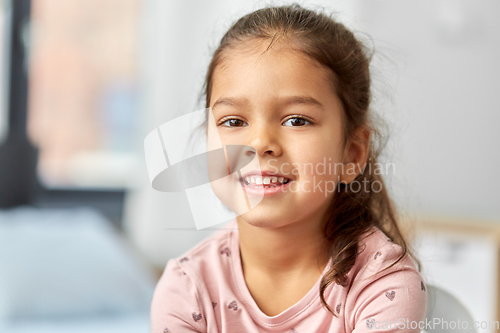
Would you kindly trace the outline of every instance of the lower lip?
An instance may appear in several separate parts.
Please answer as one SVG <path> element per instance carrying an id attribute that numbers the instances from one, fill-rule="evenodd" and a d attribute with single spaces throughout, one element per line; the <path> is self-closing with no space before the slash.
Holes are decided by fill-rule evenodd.
<path id="1" fill-rule="evenodd" d="M 285 191 L 289 186 L 292 182 L 292 180 L 291 180 L 287 183 L 282 185 L 269 187 L 259 187 L 259 188 L 248 186 L 243 180 L 239 180 L 243 188 L 246 193 L 251 195 L 268 196 L 277 194 Z"/>

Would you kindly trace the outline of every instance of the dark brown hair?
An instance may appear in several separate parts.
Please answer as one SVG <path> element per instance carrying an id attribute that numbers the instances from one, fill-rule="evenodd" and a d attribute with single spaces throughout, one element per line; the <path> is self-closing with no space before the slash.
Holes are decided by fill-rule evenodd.
<path id="1" fill-rule="evenodd" d="M 246 41 L 270 41 L 268 49 L 279 39 L 284 40 L 303 53 L 331 70 L 334 75 L 333 87 L 342 104 L 344 112 L 343 119 L 343 148 L 352 139 L 355 131 L 362 126 L 368 126 L 371 132 L 371 137 L 367 164 L 364 170 L 375 170 L 377 165 L 377 160 L 385 145 L 385 141 L 379 128 L 384 124 L 370 109 L 371 95 L 371 79 L 369 67 L 373 54 L 351 31 L 331 16 L 303 8 L 299 5 L 295 4 L 289 6 L 269 7 L 257 10 L 239 19 L 226 33 L 214 53 L 206 75 L 203 93 L 206 99 L 206 108 L 210 106 L 213 72 L 229 50 Z M 349 184 L 338 183 L 338 188 L 324 223 L 324 234 L 332 259 L 332 268 L 323 276 L 320 286 L 320 295 L 323 305 L 335 316 L 323 297 L 325 290 L 333 282 L 343 286 L 349 285 L 347 275 L 353 266 L 360 251 L 361 236 L 376 227 L 383 231 L 393 242 L 401 246 L 402 252 L 399 258 L 386 269 L 403 259 L 410 251 L 398 224 L 394 205 L 390 198 L 381 174 L 363 171 L 356 177 L 356 181 L 370 184 L 377 183 L 377 191 L 370 191 L 371 186 L 366 186 L 367 190 L 352 190 Z M 414 259 L 420 268 L 420 263 Z"/>

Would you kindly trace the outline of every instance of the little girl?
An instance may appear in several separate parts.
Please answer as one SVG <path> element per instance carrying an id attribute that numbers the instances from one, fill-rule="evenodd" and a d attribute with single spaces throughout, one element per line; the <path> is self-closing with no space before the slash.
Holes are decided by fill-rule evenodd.
<path id="1" fill-rule="evenodd" d="M 369 111 L 371 96 L 369 64 L 370 58 L 364 46 L 345 26 L 326 15 L 293 5 L 260 9 L 241 18 L 225 34 L 209 65 L 205 83 L 206 106 L 213 117 L 221 142 L 225 145 L 243 145 L 253 148 L 247 152 L 258 157 L 261 169 L 241 175 L 238 181 L 248 197 L 261 195 L 260 203 L 178 258 L 169 261 L 155 291 L 151 307 L 152 333 L 176 333 L 199 332 L 217 333 L 264 332 L 298 333 L 385 332 L 420 332 L 425 318 L 427 302 L 426 286 L 413 261 L 397 223 L 397 218 L 380 172 L 376 169 L 380 146 L 373 116 Z"/>

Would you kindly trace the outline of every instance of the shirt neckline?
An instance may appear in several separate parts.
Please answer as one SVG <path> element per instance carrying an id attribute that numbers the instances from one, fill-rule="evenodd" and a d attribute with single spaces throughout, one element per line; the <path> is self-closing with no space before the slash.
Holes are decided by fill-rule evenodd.
<path id="1" fill-rule="evenodd" d="M 319 299 L 319 286 L 322 278 L 331 266 L 332 259 L 330 258 L 321 275 L 314 285 L 303 298 L 293 305 L 276 316 L 268 316 L 262 312 L 251 295 L 244 278 L 240 254 L 239 241 L 239 232 L 237 222 L 233 220 L 233 231 L 229 235 L 230 248 L 232 254 L 231 266 L 232 274 L 238 296 L 240 300 L 253 318 L 262 324 L 268 326 L 279 326 L 297 317 L 304 312 Z"/>

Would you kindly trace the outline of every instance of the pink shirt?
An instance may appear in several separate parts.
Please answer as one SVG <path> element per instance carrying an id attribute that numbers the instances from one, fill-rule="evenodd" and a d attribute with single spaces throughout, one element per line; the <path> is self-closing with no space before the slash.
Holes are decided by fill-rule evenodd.
<path id="1" fill-rule="evenodd" d="M 358 256 L 355 264 L 348 275 L 350 285 L 345 288 L 335 283 L 330 284 L 325 292 L 325 300 L 338 317 L 334 316 L 322 307 L 319 295 L 320 278 L 312 289 L 297 303 L 274 317 L 267 316 L 260 310 L 246 286 L 241 264 L 237 224 L 234 219 L 227 225 L 177 259 L 171 259 L 166 266 L 165 270 L 156 287 L 151 306 L 151 323 L 152 333 L 184 333 L 189 332 L 218 333 L 269 332 L 292 333 L 395 332 L 419 332 L 418 323 L 425 320 L 427 297 L 425 283 L 409 256 L 381 274 L 370 276 L 395 262 L 401 252 L 401 247 L 391 242 L 380 229 L 360 242 L 360 249 L 364 249 Z M 331 258 L 323 273 L 326 273 L 331 263 Z"/>

